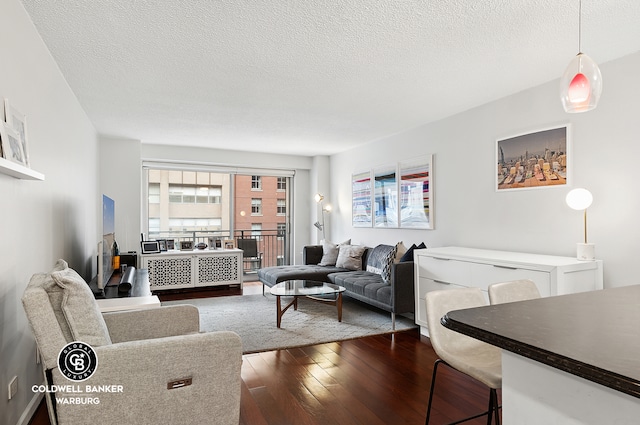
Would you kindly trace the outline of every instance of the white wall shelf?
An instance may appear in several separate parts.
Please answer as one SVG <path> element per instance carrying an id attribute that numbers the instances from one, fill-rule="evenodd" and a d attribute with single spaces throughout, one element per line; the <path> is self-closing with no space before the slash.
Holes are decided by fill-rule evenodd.
<path id="1" fill-rule="evenodd" d="M 15 178 L 27 180 L 33 180 L 44 181 L 45 177 L 43 174 L 3 158 L 0 158 L 0 173 L 8 175 Z"/>

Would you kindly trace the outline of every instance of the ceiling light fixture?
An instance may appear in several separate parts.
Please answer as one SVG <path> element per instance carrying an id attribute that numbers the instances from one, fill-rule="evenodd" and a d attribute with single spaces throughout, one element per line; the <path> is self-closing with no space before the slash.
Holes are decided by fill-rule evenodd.
<path id="1" fill-rule="evenodd" d="M 579 2 L 579 15 L 578 48 L 579 52 L 570 63 L 564 73 L 560 81 L 561 93 L 561 101 L 566 112 L 571 113 L 585 112 L 593 109 L 596 107 L 602 91 L 602 78 L 601 73 L 596 63 L 588 56 L 582 53 L 581 46 L 582 10 L 581 0 Z"/>

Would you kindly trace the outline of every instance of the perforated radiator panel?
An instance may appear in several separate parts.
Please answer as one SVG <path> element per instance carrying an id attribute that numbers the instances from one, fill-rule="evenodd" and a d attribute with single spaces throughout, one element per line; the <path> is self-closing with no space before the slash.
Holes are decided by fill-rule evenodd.
<path id="1" fill-rule="evenodd" d="M 192 261 L 191 257 L 181 258 L 150 258 L 146 260 L 149 274 L 149 279 L 151 286 L 168 288 L 178 286 L 192 286 Z"/>
<path id="2" fill-rule="evenodd" d="M 239 265 L 238 256 L 232 255 L 217 255 L 215 256 L 198 256 L 197 261 L 198 279 L 196 285 L 231 283 L 236 283 L 240 281 L 240 277 L 238 273 Z"/>

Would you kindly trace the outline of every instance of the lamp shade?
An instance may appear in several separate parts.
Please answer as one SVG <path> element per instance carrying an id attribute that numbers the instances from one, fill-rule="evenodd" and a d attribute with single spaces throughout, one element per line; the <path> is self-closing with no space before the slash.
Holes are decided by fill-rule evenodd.
<path id="1" fill-rule="evenodd" d="M 321 202 L 324 198 L 325 197 L 321 194 L 317 193 L 314 197 L 314 199 L 317 203 Z"/>
<path id="2" fill-rule="evenodd" d="M 566 202 L 569 207 L 575 210 L 585 210 L 591 205 L 593 201 L 593 197 L 590 191 L 586 189 L 582 188 L 577 188 L 570 191 L 566 196 Z"/>
<path id="3" fill-rule="evenodd" d="M 569 64 L 560 81 L 561 99 L 565 111 L 569 113 L 574 113 L 585 112 L 595 108 L 599 100 L 602 90 L 602 75 L 596 63 L 588 56 L 579 52 Z"/>

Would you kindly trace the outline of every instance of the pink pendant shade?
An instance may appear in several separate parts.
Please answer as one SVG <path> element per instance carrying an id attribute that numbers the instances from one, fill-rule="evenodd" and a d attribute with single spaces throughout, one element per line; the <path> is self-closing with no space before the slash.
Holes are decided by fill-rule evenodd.
<path id="1" fill-rule="evenodd" d="M 586 112 L 596 107 L 602 91 L 602 77 L 599 69 L 597 65 L 593 60 L 583 53 L 579 53 L 570 63 L 565 72 L 561 80 L 561 101 L 566 112 L 571 113 Z"/>

